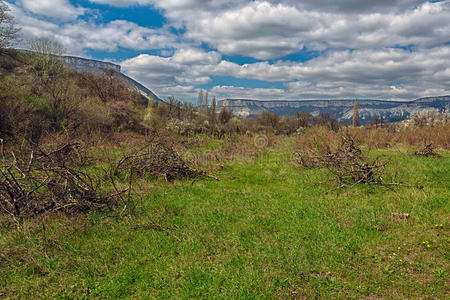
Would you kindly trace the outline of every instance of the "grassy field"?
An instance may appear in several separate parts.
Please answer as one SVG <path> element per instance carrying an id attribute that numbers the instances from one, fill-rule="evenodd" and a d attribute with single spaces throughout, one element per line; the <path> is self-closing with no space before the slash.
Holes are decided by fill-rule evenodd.
<path id="1" fill-rule="evenodd" d="M 395 188 L 359 186 L 326 194 L 335 184 L 324 169 L 300 169 L 289 163 L 289 147 L 278 146 L 262 156 L 246 162 L 230 161 L 216 174 L 219 179 L 180 180 L 170 183 L 160 180 L 140 180 L 135 185 L 139 198 L 138 206 L 133 214 L 101 213 L 79 216 L 56 216 L 26 221 L 20 231 L 2 226 L 0 233 L 0 297 L 11 298 L 210 298 L 258 299 L 262 298 L 387 299 L 419 298 L 442 299 L 449 297 L 449 241 L 450 152 L 442 152 L 443 158 L 412 157 L 407 150 L 371 150 L 370 155 L 384 154 L 391 160 L 390 171 L 397 171 L 405 183 L 424 185 L 424 190 L 402 187 Z M 392 217 L 390 213 L 407 213 L 411 216 L 407 219 Z"/>

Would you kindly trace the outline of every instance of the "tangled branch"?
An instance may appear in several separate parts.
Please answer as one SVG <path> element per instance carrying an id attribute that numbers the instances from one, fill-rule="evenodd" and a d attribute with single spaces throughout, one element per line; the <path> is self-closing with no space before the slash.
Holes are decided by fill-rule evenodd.
<path id="1" fill-rule="evenodd" d="M 80 212 L 85 212 L 89 210 L 101 210 L 116 205 L 118 197 L 126 191 L 119 191 L 109 195 L 102 192 L 100 188 L 100 181 L 93 178 L 84 170 L 86 158 L 80 150 L 80 145 L 76 143 L 70 143 L 51 151 L 42 150 L 38 145 L 33 145 L 16 152 L 12 151 L 7 154 L 1 148 L 0 177 L 0 213 L 7 214 L 17 223 L 24 218 L 41 215 L 49 212 L 62 211 L 67 213 Z"/>
<path id="2" fill-rule="evenodd" d="M 298 165 L 306 167 L 325 167 L 331 173 L 338 183 L 337 189 L 353 186 L 359 184 L 387 186 L 398 185 L 411 187 L 422 188 L 421 186 L 403 184 L 399 182 L 386 182 L 383 178 L 388 161 L 384 160 L 381 156 L 372 160 L 362 154 L 361 149 L 355 145 L 354 140 L 348 136 L 342 136 L 340 145 L 334 150 L 327 149 L 324 153 L 319 154 L 312 151 L 304 152 L 298 152 L 295 161 Z"/>

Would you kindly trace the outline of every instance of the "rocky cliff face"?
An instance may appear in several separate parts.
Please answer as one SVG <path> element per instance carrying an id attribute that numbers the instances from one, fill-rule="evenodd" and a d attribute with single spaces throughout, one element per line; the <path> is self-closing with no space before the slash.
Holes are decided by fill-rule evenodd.
<path id="1" fill-rule="evenodd" d="M 225 99 L 218 102 L 218 108 L 226 107 L 233 110 L 234 113 L 241 116 L 254 116 L 262 111 L 267 110 L 275 113 L 279 115 L 288 115 L 293 114 L 298 111 L 308 112 L 316 116 L 323 112 L 327 112 L 333 115 L 342 121 L 351 121 L 353 113 L 353 108 L 355 100 L 311 100 L 289 101 L 262 101 L 242 99 Z M 433 110 L 439 112 L 450 112 L 450 96 L 440 96 L 438 97 L 432 97 L 422 98 L 412 101 L 404 101 L 400 102 L 396 101 L 378 100 L 360 100 L 359 102 L 361 123 L 367 123 L 376 117 L 381 117 L 385 120 L 391 122 L 403 120 L 408 118 L 413 114 L 422 111 L 428 111 Z"/>
<path id="2" fill-rule="evenodd" d="M 70 68 L 76 71 L 80 72 L 84 71 L 88 72 L 99 73 L 103 72 L 105 70 L 112 70 L 118 73 L 122 72 L 121 71 L 121 66 L 113 63 L 94 60 L 77 57 L 69 56 L 62 56 L 61 59 L 64 64 Z"/>
<path id="3" fill-rule="evenodd" d="M 60 58 L 64 64 L 71 69 L 80 72 L 90 72 L 100 74 L 107 70 L 111 70 L 120 78 L 121 78 L 130 84 L 130 87 L 135 90 L 149 100 L 162 101 L 160 98 L 155 95 L 152 91 L 133 79 L 127 76 L 121 72 L 121 66 L 116 64 L 89 59 L 82 58 L 78 57 L 68 56 L 64 56 Z"/>

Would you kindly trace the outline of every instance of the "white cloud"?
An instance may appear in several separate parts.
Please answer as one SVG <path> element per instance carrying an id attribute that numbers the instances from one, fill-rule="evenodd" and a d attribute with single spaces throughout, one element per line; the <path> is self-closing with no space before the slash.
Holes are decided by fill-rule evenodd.
<path id="1" fill-rule="evenodd" d="M 348 13 L 350 14 L 355 13 L 374 12 L 395 11 L 401 11 L 405 9 L 417 6 L 427 1 L 419 0 L 379 0 L 375 1 L 371 0 L 341 0 L 337 1 L 333 0 L 304 0 L 300 1 L 296 0 L 281 0 L 276 2 L 280 2 L 286 4 L 293 5 L 301 9 L 335 12 Z"/>
<path id="2" fill-rule="evenodd" d="M 173 56 L 173 61 L 177 63 L 186 64 L 191 64 L 206 65 L 217 64 L 221 59 L 221 55 L 215 51 L 207 52 L 197 49 L 189 48 L 184 49 L 178 49 Z"/>
<path id="3" fill-rule="evenodd" d="M 249 56 L 261 59 L 275 59 L 291 53 L 300 52 L 304 47 L 308 49 L 351 48 L 355 49 L 400 46 L 433 47 L 449 41 L 450 23 L 450 1 L 433 3 L 413 0 L 379 1 L 357 0 L 340 0 L 338 10 L 330 11 L 325 7 L 336 7 L 335 1 L 324 0 L 312 1 L 291 1 L 287 0 L 269 1 L 219 0 L 89 0 L 93 2 L 118 6 L 141 5 L 152 5 L 163 10 L 173 26 L 184 26 L 186 33 L 181 36 L 189 43 L 206 43 L 224 54 Z M 102 33 L 118 28 L 120 37 L 124 37 L 121 31 L 132 30 L 131 34 L 126 34 L 123 45 L 140 50 L 148 49 L 148 45 L 156 45 L 165 39 L 156 33 L 155 39 L 151 37 L 155 32 L 142 27 L 131 27 L 129 22 L 111 23 L 100 26 Z M 66 0 L 43 0 L 39 1 L 29 0 L 20 0 L 27 9 L 36 13 L 60 15 L 73 18 L 83 12 L 84 8 L 75 8 Z M 108 42 L 112 37 L 101 37 L 100 41 Z M 109 48 L 115 50 L 118 43 L 114 43 Z M 355 9 L 362 12 L 355 14 Z M 90 36 L 97 35 L 93 31 Z M 40 28 L 34 28 L 35 33 Z M 167 31 L 161 35 L 171 33 Z"/>
<path id="4" fill-rule="evenodd" d="M 176 38 L 165 29 L 152 29 L 139 26 L 134 23 L 122 20 L 117 20 L 104 24 L 95 24 L 82 21 L 72 24 L 66 24 L 60 27 L 60 32 L 55 35 L 65 37 L 70 37 L 80 43 L 83 48 L 87 48 L 99 50 L 115 51 L 119 47 L 127 48 L 137 50 L 141 50 L 170 47 L 174 46 Z"/>
<path id="5" fill-rule="evenodd" d="M 220 98 L 226 98 L 249 99 L 264 99 L 268 100 L 273 99 L 284 99 L 286 95 L 286 91 L 282 89 L 264 88 L 251 88 L 231 86 L 222 86 L 214 86 L 210 91 L 211 95 L 216 95 Z"/>
<path id="6" fill-rule="evenodd" d="M 67 0 L 19 0 L 18 2 L 27 10 L 35 14 L 52 18 L 65 21 L 74 20 L 79 16 L 84 14 L 86 10 L 81 7 L 75 7 Z"/>
<path id="7" fill-rule="evenodd" d="M 177 54 L 171 57 L 162 57 L 147 55 L 142 55 L 125 61 L 121 64 L 126 73 L 151 87 L 157 86 L 156 91 L 169 90 L 171 86 L 190 85 L 196 85 L 210 82 L 210 76 L 228 76 L 246 79 L 255 79 L 271 82 L 284 82 L 284 88 L 268 88 L 250 89 L 243 87 L 217 86 L 211 89 L 211 93 L 221 97 L 229 97 L 267 99 L 297 99 L 330 97 L 335 98 L 360 97 L 407 99 L 431 94 L 449 94 L 450 90 L 448 84 L 450 77 L 450 46 L 442 46 L 412 53 L 406 50 L 388 48 L 376 50 L 341 50 L 331 51 L 327 54 L 303 63 L 278 61 L 272 64 L 265 62 L 241 65 L 223 60 L 202 65 L 192 64 L 184 64 L 176 59 Z M 204 52 L 204 57 L 209 54 Z"/>
<path id="8" fill-rule="evenodd" d="M 407 99 L 428 95 L 449 94 L 450 68 L 450 1 L 433 2 L 414 0 L 303 0 L 255 0 L 89 0 L 90 2 L 120 7 L 146 5 L 156 7 L 168 19 L 168 25 L 158 29 L 147 28 L 125 20 L 116 20 L 98 24 L 79 17 L 86 13 L 87 9 L 76 7 L 67 0 L 17 0 L 18 5 L 10 5 L 26 39 L 43 36 L 55 38 L 74 54 L 81 54 L 87 49 L 115 52 L 119 47 L 143 51 L 152 49 L 161 55 L 140 55 L 122 62 L 123 70 L 163 96 L 171 95 L 194 98 L 197 90 L 196 86 L 211 83 L 215 75 L 237 77 L 244 84 L 246 79 L 255 79 L 270 82 L 282 82 L 275 84 L 277 88 L 249 88 L 217 84 L 210 91 L 220 97 L 273 99 L 327 98 L 365 97 Z M 319 50 L 321 55 L 305 62 L 286 61 L 276 60 L 280 57 L 306 50 Z M 226 55 L 238 55 L 258 58 L 260 62 L 241 65 L 222 59 Z M 172 31 L 173 27 L 180 28 L 183 33 L 176 36 Z M 201 49 L 204 44 L 215 50 L 208 51 Z"/>
<path id="9" fill-rule="evenodd" d="M 186 37 L 209 44 L 225 54 L 250 56 L 261 59 L 271 59 L 283 56 L 290 53 L 297 52 L 305 46 L 310 49 L 335 47 L 352 48 L 364 48 L 417 45 L 423 47 L 431 47 L 449 41 L 450 23 L 450 2 L 428 3 L 399 12 L 390 11 L 382 13 L 376 12 L 357 14 L 349 14 L 321 11 L 303 10 L 293 6 L 256 1 L 242 6 L 217 13 L 209 12 L 198 15 L 185 15 L 183 20 L 187 29 Z"/>
<path id="10" fill-rule="evenodd" d="M 198 49 L 188 49 L 175 52 L 173 56 L 169 57 L 163 57 L 145 54 L 126 60 L 121 63 L 124 71 L 129 75 L 151 86 L 166 87 L 189 84 L 192 85 L 205 84 L 212 81 L 207 72 L 203 72 L 203 68 L 217 65 L 220 61 L 220 55 L 214 51 L 208 52 Z M 201 72 L 195 70 L 198 66 Z"/>
<path id="11" fill-rule="evenodd" d="M 304 1 L 286 0 L 261 1 L 233 0 L 126 0 L 120 1 L 90 0 L 94 2 L 102 2 L 117 6 L 142 5 L 152 5 L 163 10 L 165 16 L 169 18 L 173 26 L 184 27 L 186 31 L 185 37 L 201 43 L 206 43 L 225 54 L 249 56 L 261 59 L 272 59 L 299 51 L 305 46 L 310 49 L 318 49 L 342 47 L 362 48 L 416 45 L 430 47 L 448 41 L 450 10 L 448 1 L 433 3 L 417 0 L 344 0 L 340 1 L 328 0 L 308 0 Z"/>
<path id="12" fill-rule="evenodd" d="M 136 5 L 148 5 L 152 3 L 152 1 L 150 0 L 88 0 L 93 3 L 94 3 L 107 5 L 119 7 L 126 7 Z"/>
<path id="13" fill-rule="evenodd" d="M 68 50 L 68 54 L 83 54 L 86 49 L 102 50 L 111 52 L 116 51 L 119 47 L 137 50 L 142 50 L 166 48 L 177 47 L 177 38 L 174 34 L 170 33 L 168 28 L 164 28 L 154 29 L 143 27 L 131 22 L 123 20 L 115 20 L 108 23 L 98 24 L 91 22 L 80 20 L 58 24 L 53 22 L 35 17 L 22 9 L 21 7 L 9 4 L 12 12 L 21 28 L 21 33 L 24 41 L 39 37 L 48 37 L 59 42 Z"/>

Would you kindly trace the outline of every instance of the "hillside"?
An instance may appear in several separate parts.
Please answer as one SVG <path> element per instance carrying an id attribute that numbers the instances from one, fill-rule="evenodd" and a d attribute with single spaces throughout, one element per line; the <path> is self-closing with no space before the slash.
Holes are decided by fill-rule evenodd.
<path id="1" fill-rule="evenodd" d="M 140 83 L 124 74 L 121 71 L 121 66 L 113 63 L 95 60 L 72 56 L 63 56 L 61 58 L 64 64 L 71 69 L 79 72 L 84 71 L 96 73 L 100 73 L 105 70 L 113 70 L 117 76 L 123 79 L 127 82 L 131 84 L 134 89 L 146 98 L 150 100 L 151 99 L 158 101 L 163 101 L 149 89 Z"/>
<path id="2" fill-rule="evenodd" d="M 271 101 L 263 101 L 243 99 L 225 99 L 218 102 L 219 109 L 224 107 L 233 110 L 234 113 L 241 116 L 254 116 L 262 111 L 267 110 L 275 113 L 279 115 L 289 115 L 299 111 L 309 112 L 313 115 L 318 115 L 323 112 L 327 112 L 335 116 L 342 121 L 351 120 L 353 112 L 354 100 L 347 99 L 341 100 L 312 100 L 290 101 L 277 100 Z M 363 100 L 359 101 L 360 111 L 360 118 L 362 123 L 368 123 L 375 117 L 381 117 L 385 120 L 391 122 L 403 120 L 415 113 L 426 110 L 434 110 L 440 112 L 450 111 L 450 96 L 432 97 L 422 98 L 412 101 Z"/>

